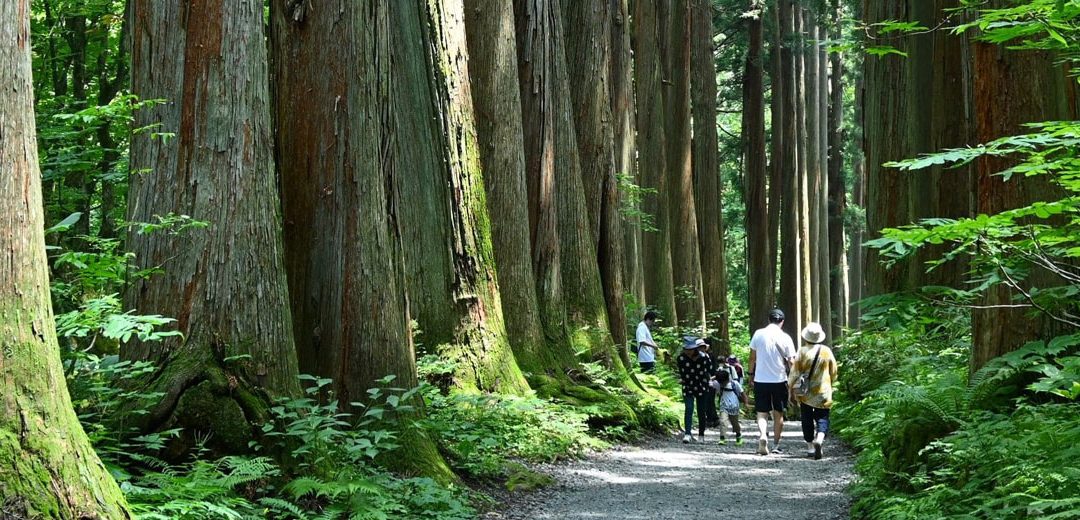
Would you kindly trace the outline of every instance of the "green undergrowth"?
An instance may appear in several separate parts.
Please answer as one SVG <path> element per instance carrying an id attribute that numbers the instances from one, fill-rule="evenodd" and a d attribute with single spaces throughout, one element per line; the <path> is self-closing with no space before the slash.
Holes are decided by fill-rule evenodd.
<path id="1" fill-rule="evenodd" d="M 1075 463 L 1080 454 L 1080 404 L 1075 400 L 1080 393 L 1080 336 L 1062 336 L 1049 341 L 1036 341 L 995 360 L 968 377 L 968 341 L 965 320 L 938 315 L 941 321 L 909 322 L 908 326 L 856 333 L 837 349 L 841 365 L 834 430 L 858 450 L 852 517 L 861 519 L 984 518 L 1080 518 L 1080 472 Z"/>

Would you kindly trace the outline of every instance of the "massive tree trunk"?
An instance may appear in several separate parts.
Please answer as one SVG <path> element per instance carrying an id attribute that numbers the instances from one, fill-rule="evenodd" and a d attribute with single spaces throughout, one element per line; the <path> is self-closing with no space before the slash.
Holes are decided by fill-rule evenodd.
<path id="1" fill-rule="evenodd" d="M 529 200 L 522 133 L 521 106 L 516 67 L 517 61 L 513 5 L 501 0 L 466 0 L 465 19 L 470 61 L 469 68 L 488 214 L 493 216 L 491 228 L 503 313 L 509 338 L 519 365 L 524 371 L 552 375 L 573 358 L 569 349 L 559 350 L 566 342 L 549 341 L 545 338 L 533 267 L 529 220 L 529 207 L 521 201 Z"/>
<path id="2" fill-rule="evenodd" d="M 63 519 L 96 518 L 130 518 L 120 490 L 94 452 L 73 411 L 61 365 L 52 312 L 45 248 L 43 206 L 35 129 L 30 50 L 29 1 L 8 0 L 0 4 L 0 83 L 6 87 L 0 97 L 0 208 L 0 320 L 0 515 L 8 518 Z"/>
<path id="3" fill-rule="evenodd" d="M 530 178 L 530 200 L 536 208 L 537 222 L 544 218 L 545 228 L 537 230 L 533 248 L 539 263 L 556 259 L 561 283 L 559 287 L 567 319 L 563 330 L 568 333 L 576 352 L 586 352 L 594 359 L 615 367 L 623 364 L 615 353 L 610 334 L 596 251 L 589 228 L 571 101 L 565 54 L 565 40 L 558 0 L 520 0 L 515 3 L 515 22 L 518 28 L 519 77 L 522 99 L 527 171 Z M 547 266 L 537 266 L 542 294 Z M 548 253 L 552 245 L 558 245 L 554 256 Z M 554 217 L 555 223 L 547 224 L 546 219 Z M 545 242 L 554 239 L 555 244 Z"/>
<path id="4" fill-rule="evenodd" d="M 797 57 L 792 47 L 797 45 L 794 27 L 795 11 L 792 0 L 779 0 L 780 6 L 781 52 L 781 77 L 783 85 L 782 100 L 783 113 L 782 138 L 784 145 L 782 161 L 783 174 L 782 179 L 781 235 L 780 254 L 780 277 L 779 300 L 780 306 L 788 315 L 784 329 L 793 335 L 801 321 L 800 312 L 800 273 L 798 247 L 799 180 L 798 147 L 799 124 L 798 99 L 799 87 L 797 83 L 796 67 Z M 763 322 L 754 326 L 765 326 Z"/>
<path id="5" fill-rule="evenodd" d="M 843 327 L 847 324 L 845 280 L 846 269 L 841 268 L 844 261 L 844 225 L 843 218 L 846 208 L 846 193 L 843 176 L 844 154 L 843 156 L 844 135 L 842 130 L 844 109 L 843 102 L 843 63 L 840 53 L 832 53 L 830 59 L 830 101 L 828 123 L 828 202 L 827 206 L 829 258 L 828 264 L 831 314 L 829 322 L 831 329 L 829 336 L 837 340 Z M 841 17 L 839 0 L 832 0 L 830 6 L 834 28 L 832 39 L 837 40 L 841 37 L 840 26 Z"/>
<path id="6" fill-rule="evenodd" d="M 379 378 L 395 375 L 395 386 L 410 387 L 417 383 L 414 353 L 403 268 L 399 203 L 396 176 L 408 174 L 394 170 L 395 122 L 392 91 L 397 88 L 391 68 L 393 26 L 386 1 L 360 3 L 338 0 L 313 9 L 284 0 L 273 1 L 271 41 L 275 52 L 275 105 L 278 159 L 286 235 L 286 261 L 302 371 L 334 379 L 335 395 L 341 404 L 362 400 Z M 396 463 L 406 469 L 449 477 L 449 471 L 430 441 L 413 433 L 402 440 L 405 445 Z"/>
<path id="7" fill-rule="evenodd" d="M 612 43 L 611 34 L 613 4 L 609 1 L 587 2 L 569 1 L 562 3 L 563 19 L 567 36 L 566 58 L 570 83 L 576 87 L 569 89 L 581 168 L 581 176 L 591 230 L 592 241 L 598 254 L 597 261 L 600 273 L 610 330 L 623 362 L 628 364 L 630 360 L 626 349 L 627 321 L 624 302 L 623 257 L 623 241 L 619 202 L 618 174 L 615 150 L 615 132 L 611 98 Z"/>
<path id="8" fill-rule="evenodd" d="M 970 144 L 970 90 L 965 38 L 939 30 L 928 33 L 913 34 L 880 42 L 906 52 L 908 56 L 866 57 L 864 61 L 865 105 L 863 125 L 867 175 L 867 221 L 870 238 L 876 238 L 882 228 L 901 226 L 928 217 L 963 217 L 971 214 L 972 177 L 970 168 L 935 169 L 915 174 L 882 167 L 884 163 L 908 158 L 942 149 Z M 943 266 L 928 274 L 924 262 L 941 256 L 945 249 L 929 248 L 911 260 L 888 267 L 880 264 L 878 255 L 871 250 L 865 258 L 868 296 L 912 289 L 928 284 L 960 287 L 966 267 L 962 261 Z M 957 7 L 958 0 L 907 0 L 899 2 L 866 2 L 865 20 L 870 24 L 888 20 L 917 22 L 927 27 L 938 27 L 949 14 L 946 10 Z"/>
<path id="9" fill-rule="evenodd" d="M 642 233 L 642 245 L 645 291 L 645 303 L 659 312 L 664 325 L 673 325 L 679 322 L 676 314 L 669 226 L 671 209 L 665 197 L 668 191 L 668 183 L 663 86 L 660 36 L 665 32 L 660 23 L 657 3 L 649 1 L 636 1 L 633 18 L 634 28 L 634 83 L 636 91 L 636 117 L 637 141 L 641 186 L 650 191 L 643 196 L 642 212 L 652 217 L 653 228 Z"/>
<path id="10" fill-rule="evenodd" d="M 611 92 L 610 96 L 614 126 L 616 173 L 636 185 L 641 185 L 635 139 L 635 121 L 634 68 L 631 46 L 631 26 L 628 0 L 611 0 L 613 22 L 611 26 L 612 52 L 610 79 Z M 623 220 L 623 278 L 626 292 L 634 297 L 636 304 L 644 302 L 645 297 L 644 274 L 642 260 L 641 221 L 636 212 L 642 209 L 632 198 L 633 194 L 620 192 L 620 208 Z"/>
<path id="11" fill-rule="evenodd" d="M 763 24 L 761 3 L 751 0 L 750 11 L 756 13 L 747 18 L 749 44 L 743 80 L 743 132 L 746 158 L 745 179 L 746 218 L 745 223 L 746 235 L 748 300 L 752 324 L 765 323 L 772 298 L 772 280 L 770 256 L 770 241 L 768 235 L 771 229 L 769 209 L 767 205 L 767 182 L 765 140 L 763 78 L 762 56 L 763 52 Z M 777 83 L 774 78 L 774 97 L 776 94 Z"/>
<path id="12" fill-rule="evenodd" d="M 794 11 L 795 29 L 794 33 L 797 44 L 795 60 L 796 108 L 798 133 L 797 138 L 797 195 L 792 201 L 797 211 L 797 228 L 796 249 L 798 257 L 799 281 L 797 288 L 799 292 L 799 305 L 794 333 L 804 324 L 815 319 L 813 289 L 814 282 L 809 240 L 810 236 L 810 175 L 814 164 L 811 160 L 811 133 L 814 127 L 811 112 L 816 104 L 812 100 L 814 85 L 809 79 L 808 37 L 809 19 L 806 8 L 797 3 Z"/>
<path id="13" fill-rule="evenodd" d="M 467 60 L 464 13 L 461 0 L 434 2 L 400 0 L 389 3 L 393 30 L 392 43 L 394 82 L 411 88 L 395 88 L 391 94 L 395 116 L 394 171 L 410 173 L 396 177 L 400 202 L 398 212 L 404 247 L 405 277 L 411 316 L 420 326 L 416 340 L 430 351 L 457 363 L 456 384 L 470 390 L 520 393 L 528 388 L 513 356 L 504 323 L 481 170 Z"/>
<path id="14" fill-rule="evenodd" d="M 999 138 L 1026 132 L 1023 123 L 1044 121 L 1075 120 L 1078 116 L 1076 104 L 1076 85 L 1065 67 L 1055 63 L 1055 58 L 1051 53 L 1007 50 L 1004 46 L 980 42 L 975 45 L 973 74 L 975 131 L 978 142 L 983 143 Z M 1032 309 L 994 308 L 989 307 L 1026 303 L 1018 292 L 1001 285 L 987 291 L 981 303 L 984 307 L 973 311 L 972 327 L 974 344 L 971 359 L 971 370 L 976 370 L 994 358 L 1014 350 L 1031 340 L 1050 338 L 1062 332 L 1063 327 L 1046 316 L 1034 314 Z M 992 214 L 1040 201 L 1057 200 L 1065 196 L 1065 192 L 1045 178 L 1016 176 L 1006 182 L 996 174 L 1013 165 L 1008 158 L 983 157 L 975 165 L 977 214 Z M 1043 269 L 1035 269 L 1021 285 L 1027 290 L 1061 285 L 1061 280 Z M 992 7 L 1005 7 L 1005 2 L 991 2 Z"/>
<path id="15" fill-rule="evenodd" d="M 703 295 L 701 262 L 698 235 L 691 154 L 690 45 L 691 37 L 688 0 L 670 0 L 670 11 L 666 27 L 668 36 L 667 57 L 670 62 L 670 71 L 664 91 L 664 104 L 666 116 L 667 174 L 671 176 L 665 201 L 671 208 L 669 227 L 676 307 L 680 325 L 700 330 L 705 324 L 705 307 Z"/>
<path id="16" fill-rule="evenodd" d="M 159 363 L 160 371 L 151 385 L 166 395 L 152 407 L 144 426 L 152 429 L 182 427 L 189 441 L 201 433 L 214 432 L 213 443 L 228 451 L 247 450 L 254 426 L 265 420 L 268 398 L 298 392 L 297 361 L 283 260 L 278 195 L 274 180 L 266 47 L 263 41 L 263 10 L 261 4 L 237 1 L 200 1 L 194 7 L 163 0 L 136 0 L 133 9 L 132 92 L 142 99 L 169 99 L 166 103 L 142 109 L 136 114 L 135 127 L 175 133 L 172 139 L 158 139 L 145 132 L 134 135 L 130 162 L 133 172 L 129 187 L 128 221 L 153 223 L 159 216 L 186 215 L 209 226 L 175 233 L 130 231 L 127 244 L 134 255 L 137 269 L 161 269 L 160 273 L 132 283 L 126 294 L 125 308 L 172 317 L 183 336 L 156 342 L 135 342 L 121 352 L 125 358 Z"/>

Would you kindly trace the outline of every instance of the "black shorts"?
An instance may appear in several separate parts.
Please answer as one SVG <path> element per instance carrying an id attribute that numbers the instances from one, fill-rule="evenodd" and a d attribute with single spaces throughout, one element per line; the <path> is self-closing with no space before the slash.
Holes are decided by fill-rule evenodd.
<path id="1" fill-rule="evenodd" d="M 755 399 L 755 411 L 763 413 L 773 411 L 784 412 L 789 398 L 787 382 L 769 383 L 759 383 L 755 382 L 753 387 Z"/>

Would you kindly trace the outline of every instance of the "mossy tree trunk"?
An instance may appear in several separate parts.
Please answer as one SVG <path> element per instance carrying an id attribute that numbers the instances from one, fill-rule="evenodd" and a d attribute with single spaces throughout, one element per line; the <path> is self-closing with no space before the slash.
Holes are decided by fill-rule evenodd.
<path id="1" fill-rule="evenodd" d="M 610 331 L 623 364 L 630 364 L 626 345 L 628 329 L 624 302 L 623 255 L 623 236 L 619 205 L 619 195 L 615 149 L 615 120 L 612 113 L 611 92 L 611 65 L 613 49 L 611 37 L 612 3 L 607 1 L 589 2 L 566 1 L 561 4 L 567 37 L 566 56 L 569 83 L 576 87 L 569 89 L 581 167 L 581 176 L 600 276 Z"/>
<path id="2" fill-rule="evenodd" d="M 573 119 L 560 4 L 557 0 L 515 0 L 515 22 L 518 33 L 518 62 L 527 173 L 529 180 L 531 210 L 535 213 L 534 251 L 541 300 L 550 300 L 554 309 L 561 299 L 566 319 L 561 326 L 575 350 L 615 368 L 622 365 L 612 343 L 595 247 L 589 228 L 576 131 Z M 550 272 L 552 260 L 559 269 L 557 286 L 548 285 L 554 281 Z"/>
<path id="3" fill-rule="evenodd" d="M 395 386 L 410 387 L 417 385 L 414 348 L 409 327 L 410 319 L 404 274 L 400 213 L 397 176 L 409 173 L 395 170 L 395 117 L 392 91 L 407 86 L 396 83 L 392 70 L 393 25 L 388 1 L 358 2 L 339 0 L 317 5 L 276 0 L 272 4 L 271 44 L 274 50 L 276 137 L 286 236 L 286 260 L 301 370 L 335 380 L 335 395 L 342 404 L 362 400 L 377 380 L 388 375 L 396 375 Z M 450 479 L 450 472 L 430 440 L 416 434 L 406 436 L 395 458 L 400 468 Z"/>
<path id="4" fill-rule="evenodd" d="M 395 83 L 410 87 L 392 89 L 392 100 L 395 116 L 395 171 L 409 173 L 396 176 L 404 248 L 405 274 L 411 314 L 419 326 L 418 340 L 429 350 L 457 362 L 456 384 L 467 389 L 519 394 L 529 389 L 513 356 L 504 322 L 484 190 L 469 77 L 464 12 L 461 0 L 430 1 L 408 0 L 391 2 L 393 72 Z"/>
<path id="5" fill-rule="evenodd" d="M 469 58 L 469 72 L 488 214 L 492 216 L 491 230 L 503 311 L 511 345 L 521 370 L 550 376 L 560 374 L 574 362 L 567 342 L 545 337 L 532 254 L 529 204 L 522 202 L 530 200 L 526 177 L 520 94 L 518 89 L 517 58 L 513 4 L 502 0 L 465 0 L 465 19 Z"/>
<path id="6" fill-rule="evenodd" d="M 121 519 L 130 518 L 122 493 L 93 450 L 74 413 L 63 375 L 50 300 L 50 290 L 45 252 L 43 207 L 35 128 L 30 49 L 29 0 L 10 0 L 0 3 L 0 83 L 6 86 L 0 97 L 0 213 L 0 315 L 0 518 L 66 519 L 96 518 Z"/>
<path id="7" fill-rule="evenodd" d="M 166 395 L 152 407 L 144 425 L 150 429 L 183 427 L 190 440 L 200 432 L 214 432 L 211 442 L 226 451 L 246 450 L 256 424 L 265 420 L 268 399 L 298 392 L 297 365 L 283 261 L 278 195 L 274 180 L 266 47 L 263 41 L 263 10 L 261 4 L 234 0 L 200 0 L 189 5 L 167 0 L 135 0 L 132 12 L 132 89 L 142 99 L 165 99 L 165 103 L 138 110 L 134 126 L 174 134 L 171 138 L 155 138 L 148 132 L 137 133 L 132 142 L 128 214 L 129 222 L 155 222 L 160 216 L 185 215 L 208 224 L 205 229 L 147 233 L 132 228 L 127 241 L 138 269 L 159 269 L 161 273 L 133 282 L 126 292 L 126 309 L 176 318 L 176 329 L 184 335 L 157 342 L 135 342 L 122 351 L 123 358 L 158 363 L 160 371 L 149 384 Z"/>

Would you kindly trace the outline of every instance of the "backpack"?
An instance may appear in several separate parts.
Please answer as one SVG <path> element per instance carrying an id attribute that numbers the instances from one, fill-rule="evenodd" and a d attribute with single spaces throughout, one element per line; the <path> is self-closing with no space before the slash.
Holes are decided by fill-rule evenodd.
<path id="1" fill-rule="evenodd" d="M 630 351 L 634 353 L 635 354 L 637 354 L 639 350 L 639 344 L 635 341 L 630 343 Z"/>

